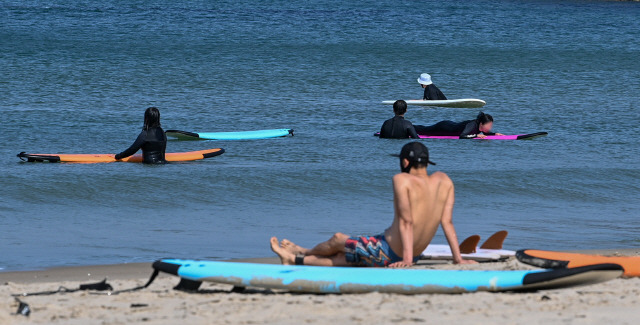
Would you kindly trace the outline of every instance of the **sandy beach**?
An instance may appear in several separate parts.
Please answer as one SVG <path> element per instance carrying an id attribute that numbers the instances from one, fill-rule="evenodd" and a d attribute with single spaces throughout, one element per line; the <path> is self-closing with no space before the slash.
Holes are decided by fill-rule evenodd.
<path id="1" fill-rule="evenodd" d="M 0 94 L 0 189 L 0 324 L 414 324 L 640 324 L 640 277 L 615 279 L 591 285 L 526 292 L 403 295 L 384 293 L 348 294 L 306 294 L 254 287 L 234 291 L 234 286 L 205 282 L 194 293 L 175 290 L 179 277 L 162 273 L 147 287 L 133 291 L 121 291 L 145 285 L 152 274 L 154 260 L 166 257 L 280 264 L 268 245 L 272 235 L 310 248 L 339 232 L 355 236 L 381 234 L 404 212 L 393 178 L 404 169 L 398 156 L 403 146 L 416 140 L 428 147 L 429 173 L 445 172 L 454 185 L 447 203 L 455 202 L 452 218 L 458 240 L 477 233 L 483 244 L 495 231 L 508 230 L 505 249 L 569 250 L 595 254 L 640 256 L 640 155 L 638 113 L 640 98 L 640 0 L 564 1 L 77 1 L 0 1 Z M 224 154 L 196 160 L 163 164 L 54 162 L 62 155 L 107 155 L 142 149 L 148 157 L 215 149 L 224 149 Z M 449 102 L 429 102 L 440 106 L 408 105 L 397 137 L 416 129 L 453 138 L 396 139 L 374 136 L 397 112 L 382 101 L 423 100 L 436 87 Z M 505 261 L 458 266 L 446 261 L 423 261 L 411 268 L 463 270 L 536 270 L 512 258 Z M 398 279 L 397 291 L 411 276 L 384 271 L 361 279 Z M 164 138 L 159 128 L 149 131 L 149 124 L 198 136 Z M 432 244 L 443 244 L 452 237 L 441 228 L 433 233 Z M 106 279 L 112 291 L 78 290 Z M 444 209 L 422 202 L 409 205 L 433 213 Z M 279 129 L 296 131 L 271 139 L 264 134 Z M 417 274 L 416 279 L 443 280 L 448 276 Z M 158 109 L 152 124 L 144 115 L 151 106 Z M 29 154 L 46 155 L 49 162 L 29 161 Z M 499 279 L 493 277 L 482 288 L 496 287 Z M 481 140 L 482 133 L 508 135 Z M 455 273 L 452 282 L 473 278 Z M 428 128 L 446 120 L 447 129 Z M 29 316 L 16 312 L 28 304 Z M 324 277 L 325 269 L 310 269 Z M 51 291 L 51 295 L 23 295 Z M 459 139 L 463 133 L 475 139 Z"/>
<path id="2" fill-rule="evenodd" d="M 106 278 L 116 291 L 145 285 L 152 272 L 151 263 L 128 264 L 57 268 L 38 271 L 6 272 L 0 273 L 0 324 L 127 324 L 134 323 L 157 324 L 262 324 L 339 323 L 344 324 L 465 322 L 488 324 L 499 322 L 505 324 L 565 324 L 569 323 L 590 324 L 614 323 L 619 324 L 636 324 L 640 311 L 640 278 L 620 279 L 588 286 L 523 293 L 490 293 L 401 295 L 376 293 L 344 295 L 295 294 L 274 290 L 247 288 L 243 293 L 231 292 L 231 285 L 204 283 L 196 294 L 172 290 L 179 281 L 178 277 L 162 274 L 146 289 L 109 296 L 103 291 L 81 291 L 43 296 L 19 297 L 32 308 L 30 316 L 15 315 L 19 303 L 10 295 L 26 292 L 56 290 L 61 286 L 74 290 L 81 284 L 98 282 Z M 534 269 L 513 259 L 501 262 L 459 266 L 444 262 L 424 261 L 414 268 L 490 270 Z M 588 251 L 609 255 L 640 255 L 640 249 Z M 277 263 L 276 257 L 245 260 L 263 263 Z"/>

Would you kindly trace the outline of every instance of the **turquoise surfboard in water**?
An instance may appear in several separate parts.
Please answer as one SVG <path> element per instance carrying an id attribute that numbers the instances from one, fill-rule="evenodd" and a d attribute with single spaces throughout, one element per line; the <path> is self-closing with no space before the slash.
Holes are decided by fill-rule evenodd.
<path id="1" fill-rule="evenodd" d="M 168 130 L 164 133 L 169 137 L 172 137 L 181 140 L 240 140 L 263 139 L 288 136 L 289 135 L 293 135 L 294 129 L 269 129 L 267 130 L 241 131 L 231 132 L 212 132 L 198 133 L 176 130 Z"/>
<path id="2" fill-rule="evenodd" d="M 622 273 L 622 268 L 616 264 L 600 264 L 568 269 L 548 270 L 524 270 L 502 271 L 407 269 L 351 267 L 331 267 L 284 265 L 172 259 L 162 259 L 153 263 L 153 269 L 178 276 L 184 279 L 199 282 L 203 281 L 229 284 L 242 287 L 259 287 L 309 293 L 355 293 L 378 292 L 408 294 L 437 293 L 456 293 L 482 291 L 510 291 L 557 288 L 602 282 L 619 277 Z"/>

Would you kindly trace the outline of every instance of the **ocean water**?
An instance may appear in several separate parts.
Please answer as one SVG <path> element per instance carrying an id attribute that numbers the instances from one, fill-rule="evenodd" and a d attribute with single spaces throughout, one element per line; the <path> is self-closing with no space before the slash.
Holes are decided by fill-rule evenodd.
<path id="1" fill-rule="evenodd" d="M 477 233 L 485 238 L 498 229 L 509 230 L 505 248 L 575 249 L 640 247 L 640 111 L 640 3 L 600 1 L 252 1 L 5 1 L 0 2 L 0 266 L 5 270 L 39 269 L 44 267 L 151 261 L 163 257 L 219 259 L 272 256 L 267 243 L 271 236 L 286 237 L 306 247 L 326 239 L 333 233 L 365 234 L 382 232 L 393 217 L 391 178 L 400 168 L 394 156 L 407 141 L 378 139 L 372 136 L 393 113 L 381 100 L 421 98 L 418 74 L 426 72 L 449 98 L 481 98 L 488 103 L 482 110 L 495 116 L 494 130 L 507 134 L 547 131 L 549 136 L 528 141 L 424 140 L 437 164 L 429 169 L 447 172 L 457 186 L 454 222 L 460 238 Z M 144 110 L 151 105 L 160 108 L 163 128 L 200 132 L 295 128 L 295 137 L 247 141 L 169 141 L 167 151 L 173 152 L 225 147 L 226 154 L 202 161 L 154 166 L 135 164 L 64 164 L 20 162 L 16 153 L 115 153 L 129 147 L 141 129 Z M 406 117 L 415 124 L 471 119 L 479 110 L 410 107 Z M 446 242 L 440 230 L 433 243 Z"/>

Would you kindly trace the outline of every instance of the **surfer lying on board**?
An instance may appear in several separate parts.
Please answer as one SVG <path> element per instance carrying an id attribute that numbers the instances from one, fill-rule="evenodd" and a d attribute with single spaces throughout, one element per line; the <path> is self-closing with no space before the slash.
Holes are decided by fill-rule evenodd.
<path id="1" fill-rule="evenodd" d="M 433 83 L 429 74 L 423 72 L 417 80 L 421 85 L 424 90 L 423 100 L 447 100 L 446 96 L 436 87 Z"/>
<path id="2" fill-rule="evenodd" d="M 404 115 L 407 110 L 407 103 L 403 100 L 398 100 L 394 103 L 393 108 L 395 115 L 393 118 L 386 120 L 383 124 L 381 128 L 380 134 L 380 138 L 390 138 L 403 139 L 411 137 L 411 138 L 418 139 L 419 137 L 410 121 L 404 119 Z"/>
<path id="3" fill-rule="evenodd" d="M 483 138 L 489 135 L 494 135 L 501 136 L 504 134 L 491 132 L 493 124 L 493 119 L 491 115 L 480 112 L 475 120 L 469 120 L 461 122 L 455 122 L 448 120 L 441 121 L 433 125 L 428 126 L 416 125 L 414 127 L 417 133 L 421 135 L 440 136 L 458 136 L 462 139 Z"/>
<path id="4" fill-rule="evenodd" d="M 164 131 L 161 127 L 159 110 L 155 107 L 149 107 L 145 112 L 143 129 L 136 140 L 129 148 L 122 152 L 115 155 L 115 159 L 118 160 L 135 154 L 138 150 L 142 149 L 143 163 L 150 164 L 157 164 L 166 163 L 165 156 L 166 145 L 167 139 Z"/>
<path id="5" fill-rule="evenodd" d="M 452 221 L 452 214 L 454 202 L 454 187 L 450 178 L 445 173 L 437 172 L 427 175 L 427 164 L 435 164 L 429 161 L 428 148 L 419 142 L 412 142 L 404 145 L 399 156 L 401 172 L 393 177 L 394 203 L 394 219 L 392 225 L 379 235 L 351 237 L 341 233 L 336 233 L 328 240 L 310 249 L 303 248 L 285 239 L 279 243 L 277 237 L 272 237 L 270 241 L 272 250 L 280 257 L 282 264 L 330 266 L 344 266 L 403 267 L 411 266 L 430 243 L 440 224 L 441 225 L 452 252 L 454 263 L 468 264 L 476 262 L 461 259 L 457 237 Z"/>

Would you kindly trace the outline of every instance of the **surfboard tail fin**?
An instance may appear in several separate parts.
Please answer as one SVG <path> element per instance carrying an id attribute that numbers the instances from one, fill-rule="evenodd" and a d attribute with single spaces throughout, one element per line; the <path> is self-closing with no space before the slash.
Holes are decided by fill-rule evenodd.
<path id="1" fill-rule="evenodd" d="M 180 282 L 173 289 L 175 290 L 187 292 L 193 292 L 198 291 L 199 288 L 202 283 L 203 282 L 190 280 L 183 278 L 181 278 Z"/>
<path id="2" fill-rule="evenodd" d="M 508 234 L 507 230 L 502 230 L 495 233 L 491 236 L 484 242 L 480 248 L 485 249 L 501 249 L 503 248 L 503 244 Z"/>
<path id="3" fill-rule="evenodd" d="M 469 254 L 474 253 L 476 252 L 476 248 L 480 240 L 480 236 L 478 235 L 472 235 L 465 239 L 459 246 L 460 252 L 463 254 Z"/>

